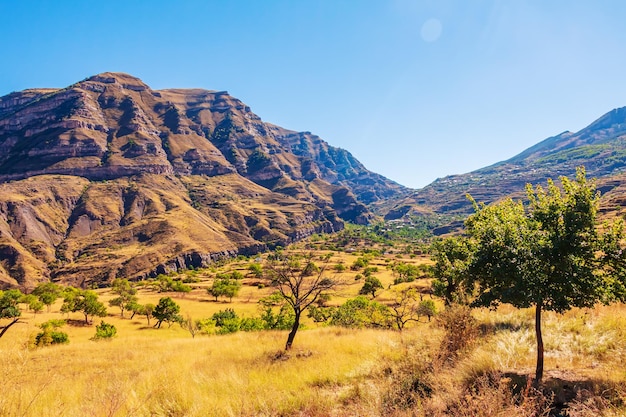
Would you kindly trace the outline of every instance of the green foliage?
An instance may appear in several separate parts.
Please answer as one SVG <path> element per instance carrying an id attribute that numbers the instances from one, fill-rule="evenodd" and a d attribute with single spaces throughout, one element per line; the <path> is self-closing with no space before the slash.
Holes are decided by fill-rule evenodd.
<path id="1" fill-rule="evenodd" d="M 626 265 L 626 254 L 618 248 L 623 232 L 622 224 L 606 225 L 602 234 L 597 229 L 596 224 L 599 196 L 593 184 L 587 182 L 584 169 L 579 168 L 575 180 L 561 177 L 563 191 L 550 180 L 547 188 L 527 186 L 527 192 L 530 203 L 528 210 L 521 204 L 509 199 L 487 206 L 474 204 L 476 212 L 466 220 L 466 228 L 473 245 L 472 254 L 468 268 L 470 284 L 477 286 L 478 295 L 472 304 L 476 306 L 496 306 L 500 303 L 507 303 L 519 308 L 535 306 L 536 317 L 537 357 L 536 382 L 540 382 L 543 374 L 543 345 L 541 331 L 541 311 L 548 310 L 562 313 L 574 307 L 591 307 L 600 302 L 606 303 L 622 297 L 614 291 L 626 284 L 624 276 L 616 265 Z"/>
<path id="2" fill-rule="evenodd" d="M 232 298 L 237 295 L 241 288 L 241 283 L 239 280 L 228 278 L 216 278 L 213 283 L 211 288 L 207 289 L 207 292 L 213 296 L 217 302 L 219 296 L 223 296 L 228 298 L 232 303 Z"/>
<path id="3" fill-rule="evenodd" d="M 435 278 L 432 283 L 433 293 L 438 296 L 443 298 L 447 305 L 466 302 L 471 293 L 472 287 L 468 282 L 469 276 L 468 266 L 471 260 L 473 250 L 472 243 L 468 238 L 462 237 L 448 237 L 448 238 L 436 240 L 431 246 L 431 259 L 435 262 L 431 268 L 431 272 Z"/>
<path id="4" fill-rule="evenodd" d="M 159 292 L 180 292 L 187 293 L 193 290 L 191 286 L 187 285 L 180 279 L 176 279 L 166 275 L 160 274 L 156 277 Z"/>
<path id="5" fill-rule="evenodd" d="M 56 330 L 66 324 L 64 320 L 50 320 L 39 325 L 43 332 L 38 333 L 35 337 L 33 345 L 36 347 L 43 347 L 52 345 L 57 344 L 62 344 L 69 343 L 69 338 L 67 333 Z"/>
<path id="6" fill-rule="evenodd" d="M 262 320 L 264 329 L 271 330 L 291 330 L 295 322 L 295 315 L 292 309 L 286 305 L 282 305 L 277 313 L 270 307 L 266 307 L 262 312 L 260 319 Z"/>
<path id="7" fill-rule="evenodd" d="M 422 300 L 418 305 L 416 311 L 418 316 L 426 316 L 430 322 L 432 316 L 433 318 L 437 313 L 436 303 L 432 300 L 428 299 L 426 300 Z"/>
<path id="8" fill-rule="evenodd" d="M 97 340 L 110 339 L 117 335 L 117 330 L 115 326 L 111 324 L 101 321 L 101 323 L 96 326 L 96 333 L 92 340 Z"/>
<path id="9" fill-rule="evenodd" d="M 373 299 L 376 295 L 376 291 L 383 288 L 382 284 L 378 278 L 371 276 L 367 276 L 363 285 L 359 292 L 360 295 L 366 295 L 370 294 Z"/>
<path id="10" fill-rule="evenodd" d="M 23 295 L 19 290 L 15 289 L 10 289 L 12 290 L 0 291 L 0 318 L 12 318 L 19 317 L 21 313 L 18 305 L 23 296 Z"/>
<path id="11" fill-rule="evenodd" d="M 37 296 L 40 301 L 46 306 L 49 312 L 52 304 L 61 296 L 62 292 L 62 288 L 58 285 L 52 282 L 46 282 L 38 285 L 32 292 L 33 295 Z"/>
<path id="12" fill-rule="evenodd" d="M 63 292 L 64 302 L 61 308 L 61 313 L 80 312 L 84 315 L 86 324 L 89 324 L 89 316 L 105 317 L 107 313 L 106 308 L 98 299 L 98 295 L 94 291 L 88 290 L 83 290 L 71 287 L 66 287 Z"/>
<path id="13" fill-rule="evenodd" d="M 248 269 L 253 276 L 257 278 L 262 278 L 263 276 L 263 269 L 261 265 L 257 263 L 253 263 L 249 265 Z"/>
<path id="14" fill-rule="evenodd" d="M 370 300 L 363 296 L 359 296 L 355 298 L 348 300 L 342 305 L 336 309 L 332 317 L 330 324 L 345 327 L 357 328 L 372 327 L 390 327 L 391 323 L 388 307 L 382 304 Z"/>
<path id="15" fill-rule="evenodd" d="M 394 262 L 391 266 L 394 275 L 396 276 L 394 280 L 395 285 L 405 282 L 412 282 L 419 277 L 421 272 L 420 267 L 416 265 L 403 262 Z"/>
<path id="16" fill-rule="evenodd" d="M 341 263 L 337 263 L 339 264 L 334 265 L 333 269 L 337 272 L 344 272 L 346 269 L 345 265 Z"/>
<path id="17" fill-rule="evenodd" d="M 157 323 L 155 325 L 156 328 L 160 328 L 163 321 L 167 322 L 170 327 L 174 322 L 179 322 L 183 319 L 179 314 L 180 310 L 180 306 L 173 301 L 170 297 L 162 297 L 159 301 L 152 314 L 155 319 L 157 319 Z"/>
<path id="18" fill-rule="evenodd" d="M 336 311 L 335 307 L 310 306 L 308 310 L 307 316 L 317 323 L 325 323 L 329 321 L 334 315 Z"/>
<path id="19" fill-rule="evenodd" d="M 116 306 L 120 308 L 121 312 L 121 316 L 123 319 L 125 310 L 130 310 L 133 305 L 137 303 L 137 297 L 136 295 L 137 291 L 131 284 L 127 279 L 122 279 L 118 278 L 113 280 L 111 288 L 111 292 L 118 296 L 109 301 L 109 306 Z"/>
<path id="20" fill-rule="evenodd" d="M 367 266 L 369 262 L 370 261 L 366 258 L 362 257 L 358 257 L 352 264 L 350 268 L 352 270 L 358 270 L 363 268 Z"/>

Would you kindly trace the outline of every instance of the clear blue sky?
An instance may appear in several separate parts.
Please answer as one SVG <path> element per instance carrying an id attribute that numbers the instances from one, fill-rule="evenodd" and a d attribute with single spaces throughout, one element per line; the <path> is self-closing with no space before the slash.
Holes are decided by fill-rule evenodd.
<path id="1" fill-rule="evenodd" d="M 442 176 L 467 172 L 508 158 L 545 138 L 567 130 L 577 131 L 611 109 L 626 106 L 626 1 L 508 0 L 343 0 L 67 1 L 0 0 L 0 95 L 32 87 L 63 87 L 96 73 L 119 70 L 137 76 L 153 88 L 190 87 L 225 90 L 247 103 L 263 120 L 291 129 L 311 131 L 335 146 L 349 150 L 370 169 L 408 186 L 419 188 Z"/>

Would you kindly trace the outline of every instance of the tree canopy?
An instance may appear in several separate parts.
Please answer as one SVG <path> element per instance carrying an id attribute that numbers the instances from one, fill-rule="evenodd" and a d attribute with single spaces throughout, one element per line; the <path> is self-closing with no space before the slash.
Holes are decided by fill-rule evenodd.
<path id="1" fill-rule="evenodd" d="M 547 188 L 527 186 L 528 205 L 508 199 L 487 206 L 474 202 L 475 212 L 465 223 L 470 245 L 468 255 L 457 256 L 451 248 L 447 253 L 461 262 L 459 270 L 445 276 L 465 277 L 464 284 L 478 292 L 471 305 L 493 307 L 506 302 L 518 308 L 535 307 L 535 321 L 537 341 L 537 358 L 536 381 L 540 382 L 543 375 L 543 346 L 541 328 L 541 312 L 545 310 L 561 313 L 575 307 L 593 307 L 597 302 L 605 303 L 624 298 L 624 255 L 618 246 L 624 233 L 620 222 L 605 226 L 601 232 L 597 226 L 599 195 L 593 182 L 587 182 L 584 169 L 579 168 L 574 181 L 561 176 L 562 189 L 549 179 Z"/>

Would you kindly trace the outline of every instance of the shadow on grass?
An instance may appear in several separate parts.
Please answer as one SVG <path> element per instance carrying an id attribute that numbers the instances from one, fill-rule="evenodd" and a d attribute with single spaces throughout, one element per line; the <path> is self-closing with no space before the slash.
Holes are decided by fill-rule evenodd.
<path id="1" fill-rule="evenodd" d="M 575 417 L 602 415 L 607 411 L 618 412 L 624 412 L 626 407 L 626 382 L 618 382 L 596 378 L 584 378 L 573 373 L 555 370 L 548 371 L 539 390 L 535 395 L 540 395 L 549 401 L 550 405 L 549 416 L 554 417 L 568 416 Z M 525 374 L 511 372 L 502 374 L 502 378 L 510 381 L 509 386 L 514 397 L 520 399 L 528 395 L 532 381 L 532 376 Z"/>

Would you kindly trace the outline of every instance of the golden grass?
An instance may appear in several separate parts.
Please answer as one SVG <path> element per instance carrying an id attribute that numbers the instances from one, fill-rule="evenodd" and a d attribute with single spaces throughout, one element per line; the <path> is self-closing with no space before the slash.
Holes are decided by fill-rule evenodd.
<path id="1" fill-rule="evenodd" d="M 0 341 L 0 378 L 4 387 L 0 400 L 0 416 L 292 416 L 381 416 L 505 415 L 509 417 L 531 415 L 528 410 L 545 405 L 549 396 L 529 391 L 513 397 L 511 385 L 523 389 L 525 376 L 533 376 L 535 361 L 534 317 L 532 309 L 520 310 L 504 305 L 496 311 L 473 310 L 482 332 L 472 349 L 451 366 L 434 362 L 444 331 L 434 323 L 417 323 L 402 333 L 386 330 L 354 330 L 320 326 L 308 320 L 296 337 L 293 351 L 287 356 L 282 352 L 287 332 L 260 332 L 215 336 L 198 335 L 194 338 L 177 324 L 159 329 L 148 326 L 144 317 L 120 318 L 119 309 L 110 306 L 106 321 L 115 325 L 119 334 L 111 341 L 94 342 L 95 327 L 77 325 L 84 317 L 76 312 L 69 316 L 73 324 L 61 328 L 70 336 L 70 344 L 32 350 L 27 347 L 43 321 L 62 317 L 58 301 L 49 313 L 27 314 Z M 598 415 L 614 416 L 626 414 L 626 305 L 616 305 L 591 309 L 575 309 L 563 315 L 545 313 L 543 325 L 546 350 L 546 385 L 555 398 L 564 398 L 575 416 Z M 229 303 L 206 294 L 214 273 L 208 270 L 197 273 L 201 280 L 190 294 L 158 293 L 142 287 L 138 295 L 141 303 L 157 303 L 162 296 L 171 296 L 181 307 L 181 315 L 204 319 L 225 308 L 232 308 L 243 318 L 259 315 L 257 300 L 273 291 L 270 287 L 258 288 L 253 277 L 246 278 L 241 293 Z M 330 303 L 338 305 L 357 294 L 363 282 L 353 280 L 358 271 L 346 271 L 335 275 L 347 283 Z M 386 286 L 376 297 L 376 301 L 391 301 L 394 290 L 386 287 L 394 280 L 383 259 L 377 259 L 377 276 Z M 357 254 L 333 254 L 329 264 L 352 264 Z M 222 268 L 247 273 L 248 261 L 237 261 Z M 97 290 L 105 303 L 114 296 L 107 289 Z M 432 391 L 426 396 L 413 390 L 413 386 L 426 386 Z M 407 262 L 424 262 L 406 258 Z M 409 284 L 426 285 L 423 281 Z"/>

